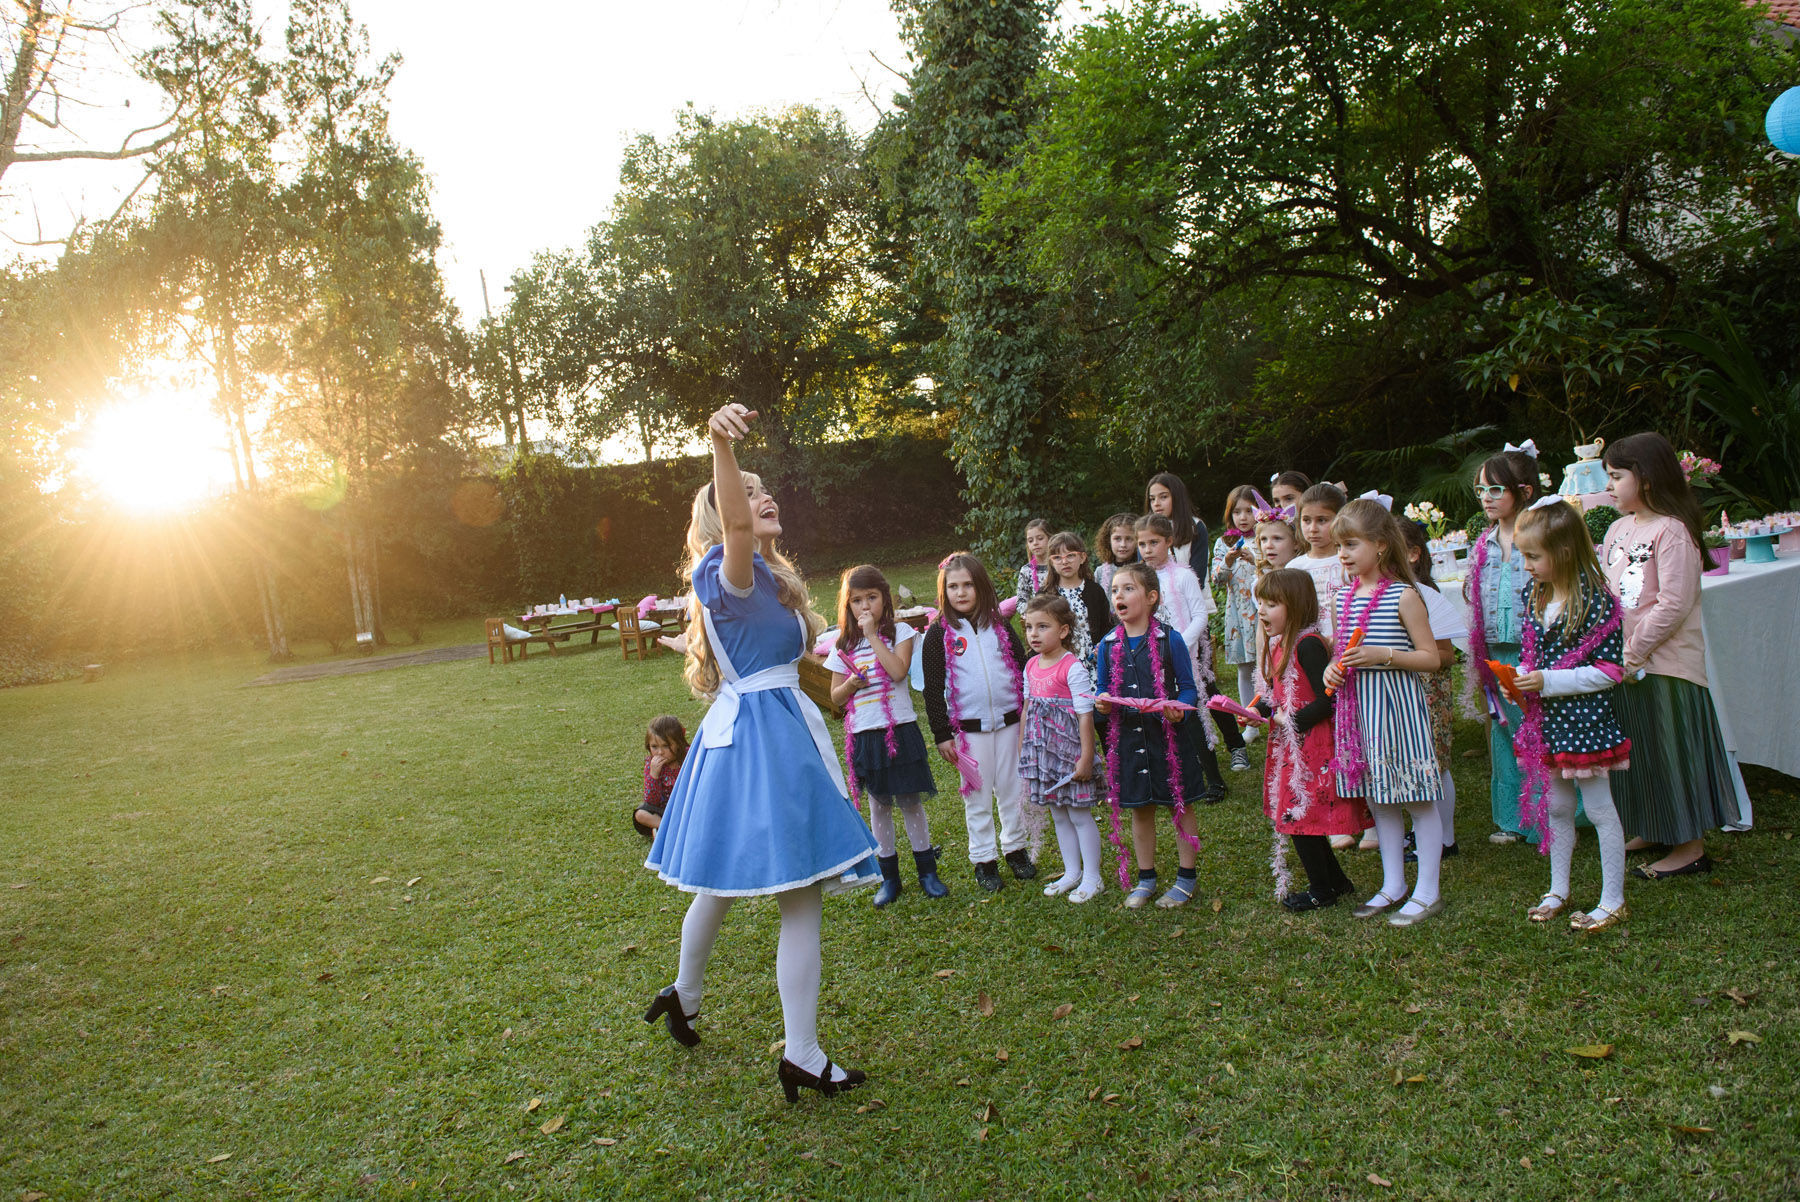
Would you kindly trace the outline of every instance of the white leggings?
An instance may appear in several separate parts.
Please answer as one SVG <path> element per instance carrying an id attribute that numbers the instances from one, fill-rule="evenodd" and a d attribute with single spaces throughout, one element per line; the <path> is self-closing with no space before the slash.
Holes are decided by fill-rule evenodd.
<path id="1" fill-rule="evenodd" d="M 1598 776 L 1574 781 L 1559 778 L 1553 781 L 1549 799 L 1551 882 L 1550 892 L 1566 900 L 1570 897 L 1572 862 L 1577 840 L 1575 818 L 1578 802 L 1576 790 L 1580 790 L 1579 802 L 1595 829 L 1600 851 L 1602 879 L 1600 905 L 1610 912 L 1622 906 L 1625 869 L 1625 842 L 1621 823 L 1612 798 L 1608 774 L 1602 773 Z"/>
<path id="2" fill-rule="evenodd" d="M 1241 704 L 1248 706 L 1255 692 L 1255 663 L 1242 663 L 1236 665 L 1238 699 Z"/>
<path id="3" fill-rule="evenodd" d="M 1078 807 L 1053 804 L 1049 807 L 1064 868 L 1063 877 L 1059 883 L 1072 889 L 1078 886 L 1099 887 L 1102 877 L 1100 832 L 1091 807 Z"/>
<path id="4" fill-rule="evenodd" d="M 1412 896 L 1422 907 L 1436 901 L 1439 897 L 1442 844 L 1441 822 L 1435 800 L 1403 804 L 1369 804 L 1378 836 L 1383 873 L 1383 883 L 1380 891 L 1393 901 L 1399 901 L 1406 896 L 1404 832 L 1406 814 L 1411 816 L 1415 834 L 1418 874 Z"/>
<path id="5" fill-rule="evenodd" d="M 781 920 L 776 963 L 778 989 L 782 1004 L 786 1040 L 784 1056 L 805 1072 L 818 1074 L 827 1059 L 817 1040 L 817 1012 L 822 966 L 820 947 L 822 891 L 816 884 L 776 894 Z M 721 926 L 735 898 L 708 894 L 696 894 L 683 920 L 679 970 L 675 985 L 684 1012 L 691 1017 L 698 1013 L 703 992 L 705 969 Z"/>
<path id="6" fill-rule="evenodd" d="M 869 794 L 871 805 L 871 827 L 877 843 L 878 854 L 883 858 L 897 855 L 896 831 L 893 814 L 894 808 L 899 808 L 912 849 L 915 853 L 930 850 L 931 842 L 927 818 L 919 793 L 886 797 Z"/>

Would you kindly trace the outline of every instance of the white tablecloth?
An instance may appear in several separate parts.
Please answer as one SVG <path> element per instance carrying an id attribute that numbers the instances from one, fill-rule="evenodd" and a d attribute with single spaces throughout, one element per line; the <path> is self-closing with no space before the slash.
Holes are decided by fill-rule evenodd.
<path id="1" fill-rule="evenodd" d="M 1734 559 L 1729 575 L 1702 577 L 1701 610 L 1707 650 L 1707 675 L 1727 747 L 1740 762 L 1767 766 L 1792 776 L 1800 776 L 1800 635 L 1800 556 L 1789 555 L 1761 565 Z M 1739 793 L 1746 823 L 1749 818 L 1748 801 Z"/>

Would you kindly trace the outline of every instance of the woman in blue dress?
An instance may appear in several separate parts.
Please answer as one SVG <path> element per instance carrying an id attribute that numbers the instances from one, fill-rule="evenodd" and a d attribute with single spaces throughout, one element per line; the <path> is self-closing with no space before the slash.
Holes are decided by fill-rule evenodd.
<path id="1" fill-rule="evenodd" d="M 675 983 L 658 993 L 644 1019 L 664 1018 L 671 1036 L 689 1047 L 700 1041 L 691 1024 L 699 1012 L 707 961 L 727 911 L 737 897 L 774 894 L 782 916 L 776 967 L 787 1041 L 777 1076 L 790 1103 L 803 1086 L 830 1095 L 863 1083 L 866 1074 L 834 1065 L 818 1045 L 816 1024 L 821 972 L 822 893 L 877 883 L 876 842 L 852 805 L 824 718 L 799 687 L 797 662 L 823 626 L 800 575 L 773 544 L 781 532 L 778 507 L 756 476 L 739 470 L 733 446 L 758 414 L 734 402 L 710 417 L 715 479 L 695 497 L 687 539 L 686 575 L 694 597 L 685 675 L 695 694 L 712 701 L 668 801 L 645 866 L 679 889 L 695 894 L 683 923 L 679 970 Z"/>

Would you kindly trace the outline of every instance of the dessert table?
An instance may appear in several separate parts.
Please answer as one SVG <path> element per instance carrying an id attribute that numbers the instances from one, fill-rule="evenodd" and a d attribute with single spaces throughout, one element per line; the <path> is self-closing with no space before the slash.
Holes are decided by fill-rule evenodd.
<path id="1" fill-rule="evenodd" d="M 1707 674 L 1726 744 L 1737 761 L 1765 766 L 1792 776 L 1800 776 L 1800 698 L 1795 686 L 1800 677 L 1800 555 L 1789 554 L 1760 565 L 1734 559 L 1727 575 L 1702 577 L 1701 610 L 1707 653 Z M 1739 799 L 1746 827 L 1750 817 L 1749 802 L 1739 783 Z"/>

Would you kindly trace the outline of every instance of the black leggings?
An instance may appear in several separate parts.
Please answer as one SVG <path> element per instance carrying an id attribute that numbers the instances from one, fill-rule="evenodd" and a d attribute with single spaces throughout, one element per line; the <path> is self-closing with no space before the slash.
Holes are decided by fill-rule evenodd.
<path id="1" fill-rule="evenodd" d="M 1353 892 L 1355 887 L 1343 871 L 1335 854 L 1330 846 L 1328 835 L 1291 835 L 1292 842 L 1306 872 L 1311 890 L 1316 897 L 1339 896 Z"/>

